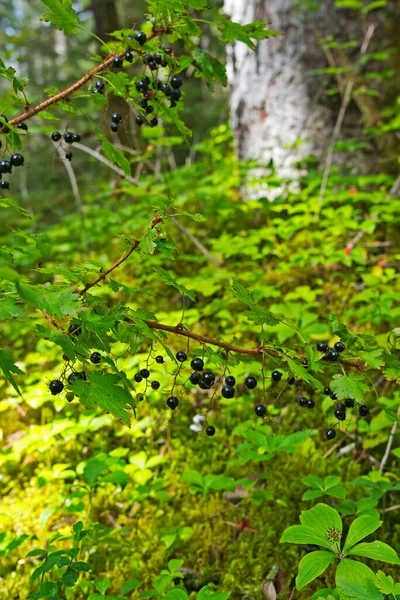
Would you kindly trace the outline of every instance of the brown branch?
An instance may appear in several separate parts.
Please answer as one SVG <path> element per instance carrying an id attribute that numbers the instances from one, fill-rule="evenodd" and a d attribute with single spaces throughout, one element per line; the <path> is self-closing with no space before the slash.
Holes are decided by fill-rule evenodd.
<path id="1" fill-rule="evenodd" d="M 136 240 L 128 251 L 124 253 L 122 257 L 115 262 L 110 268 L 105 271 L 93 281 L 85 285 L 86 286 L 79 291 L 77 290 L 73 293 L 77 293 L 80 297 L 87 292 L 91 288 L 101 281 L 105 279 L 108 275 L 129 258 L 129 257 L 137 248 L 141 242 L 143 238 L 141 238 Z M 157 216 L 152 220 L 150 228 L 152 229 L 159 223 L 163 220 L 161 216 Z"/>
<path id="2" fill-rule="evenodd" d="M 67 100 L 72 94 L 82 87 L 92 78 L 97 75 L 103 70 L 111 65 L 116 56 L 123 57 L 126 50 L 119 53 L 113 53 L 107 56 L 104 61 L 89 71 L 77 81 L 64 90 L 53 96 L 43 101 L 34 107 L 25 111 L 20 115 L 9 121 L 10 125 L 14 126 L 21 122 L 26 121 L 42 111 L 63 100 Z M 152 31 L 147 37 L 148 40 L 162 32 L 156 32 Z"/>

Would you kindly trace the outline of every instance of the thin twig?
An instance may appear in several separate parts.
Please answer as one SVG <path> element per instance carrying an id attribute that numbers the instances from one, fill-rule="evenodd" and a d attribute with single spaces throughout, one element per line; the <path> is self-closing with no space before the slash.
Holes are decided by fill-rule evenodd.
<path id="1" fill-rule="evenodd" d="M 389 458 L 394 439 L 394 437 L 396 433 L 398 425 L 398 420 L 396 420 L 393 424 L 389 437 L 385 451 L 383 457 L 379 466 L 379 471 L 382 472 L 385 468 L 387 462 Z M 400 415 L 400 405 L 397 411 L 397 416 L 399 417 Z"/>
<path id="2" fill-rule="evenodd" d="M 115 172 L 122 178 L 126 180 L 134 185 L 139 186 L 140 184 L 138 180 L 131 176 L 126 174 L 121 168 L 115 165 L 101 154 L 98 152 L 83 144 L 79 143 L 74 143 L 74 147 L 92 156 L 107 166 Z"/>
<path id="3" fill-rule="evenodd" d="M 381 510 L 380 512 L 382 513 L 386 513 L 394 511 L 400 509 L 400 503 L 399 505 L 395 505 Z"/>
<path id="4" fill-rule="evenodd" d="M 170 219 L 174 224 L 184 235 L 190 239 L 190 240 L 199 250 L 214 266 L 218 268 L 222 265 L 211 255 L 207 249 L 197 237 L 188 229 L 184 226 L 177 220 L 171 216 Z"/>
<path id="5" fill-rule="evenodd" d="M 80 218 L 82 230 L 82 242 L 84 247 L 88 246 L 87 245 L 86 241 L 85 228 L 85 217 L 84 213 L 82 209 L 82 202 L 80 193 L 75 173 L 71 164 L 69 160 L 66 160 L 63 148 L 59 145 L 57 147 L 57 151 L 66 169 L 68 176 L 70 180 L 72 192 L 75 199 L 78 214 Z"/>
<path id="6" fill-rule="evenodd" d="M 333 160 L 335 145 L 339 136 L 346 112 L 352 98 L 352 94 L 356 79 L 356 71 L 348 82 L 345 90 L 341 106 L 334 129 L 328 150 L 324 170 L 319 196 L 319 205 L 323 203 Z M 366 52 L 377 25 L 371 24 L 368 28 L 361 47 L 356 69 L 359 65 L 362 57 Z"/>

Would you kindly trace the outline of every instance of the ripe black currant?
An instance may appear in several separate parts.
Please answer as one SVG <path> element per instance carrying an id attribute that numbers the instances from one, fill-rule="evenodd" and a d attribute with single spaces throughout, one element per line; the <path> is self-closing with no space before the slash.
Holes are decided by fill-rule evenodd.
<path id="1" fill-rule="evenodd" d="M 329 440 L 331 440 L 335 438 L 336 436 L 336 431 L 333 429 L 328 429 L 326 432 L 326 438 Z"/>
<path id="2" fill-rule="evenodd" d="M 124 57 L 124 58 L 127 62 L 132 63 L 134 58 L 132 52 L 128 51 L 126 51 Z"/>
<path id="3" fill-rule="evenodd" d="M 112 122 L 110 128 L 112 132 L 117 133 L 119 129 L 118 125 L 119 124 Z"/>
<path id="4" fill-rule="evenodd" d="M 160 89 L 166 96 L 170 96 L 171 91 L 171 87 L 167 84 L 166 83 L 162 83 L 160 87 Z"/>
<path id="5" fill-rule="evenodd" d="M 183 83 L 182 79 L 181 78 L 177 76 L 173 76 L 171 80 L 171 87 L 175 89 L 177 89 L 181 87 Z"/>
<path id="6" fill-rule="evenodd" d="M 115 56 L 112 64 L 113 68 L 118 69 L 122 68 L 123 64 L 123 58 L 119 56 Z"/>
<path id="7" fill-rule="evenodd" d="M 167 400 L 167 406 L 172 410 L 176 409 L 179 403 L 179 402 L 178 398 L 174 396 L 170 396 Z"/>
<path id="8" fill-rule="evenodd" d="M 202 382 L 207 386 L 211 386 L 215 381 L 215 376 L 212 372 L 206 371 L 202 374 Z"/>
<path id="9" fill-rule="evenodd" d="M 11 173 L 12 169 L 12 166 L 10 161 L 6 160 L 1 160 L 0 163 L 0 173 Z"/>
<path id="10" fill-rule="evenodd" d="M 351 398 L 346 398 L 345 401 L 345 406 L 348 408 L 353 408 L 354 406 L 354 400 Z"/>
<path id="11" fill-rule="evenodd" d="M 328 344 L 325 342 L 318 342 L 317 345 L 317 350 L 322 353 L 325 353 L 328 349 Z"/>
<path id="12" fill-rule="evenodd" d="M 20 166 L 24 165 L 24 157 L 20 154 L 17 153 L 17 154 L 12 155 L 10 161 L 12 165 L 17 167 Z"/>
<path id="13" fill-rule="evenodd" d="M 333 401 L 337 400 L 337 395 L 333 392 L 331 391 L 329 395 L 332 401 L 333 399 Z"/>
<path id="14" fill-rule="evenodd" d="M 105 82 L 102 80 L 97 80 L 95 84 L 95 89 L 98 91 L 103 91 L 105 87 Z"/>
<path id="15" fill-rule="evenodd" d="M 78 323 L 71 323 L 68 329 L 68 333 L 76 336 L 80 335 L 82 332 L 82 326 Z"/>
<path id="16" fill-rule="evenodd" d="M 359 415 L 363 417 L 367 416 L 369 413 L 369 408 L 365 405 L 360 405 L 359 408 Z"/>
<path id="17" fill-rule="evenodd" d="M 334 350 L 339 353 L 343 352 L 345 349 L 345 344 L 343 342 L 339 341 L 334 344 Z"/>
<path id="18" fill-rule="evenodd" d="M 4 133 L 8 133 L 9 131 L 9 127 L 7 127 L 6 123 L 8 123 L 8 118 L 6 117 L 7 116 L 3 114 L 1 115 L 0 116 L 0 120 L 4 122 L 0 122 L 0 131 L 2 131 Z"/>
<path id="19" fill-rule="evenodd" d="M 230 399 L 234 397 L 234 388 L 230 386 L 226 385 L 222 387 L 221 393 L 224 398 L 229 399 Z"/>
<path id="20" fill-rule="evenodd" d="M 137 103 L 140 107 L 145 108 L 147 107 L 148 103 L 146 99 L 145 98 L 141 98 L 137 100 Z"/>
<path id="21" fill-rule="evenodd" d="M 64 136 L 64 141 L 69 144 L 72 144 L 74 141 L 74 134 L 71 132 L 67 131 L 66 133 L 65 131 L 63 138 Z"/>
<path id="22" fill-rule="evenodd" d="M 204 363 L 202 359 L 200 358 L 194 358 L 191 362 L 191 368 L 195 371 L 202 371 L 204 367 Z"/>
<path id="23" fill-rule="evenodd" d="M 67 151 L 65 154 L 65 159 L 71 161 L 71 160 L 73 156 L 72 152 L 71 151 Z"/>
<path id="24" fill-rule="evenodd" d="M 68 377 L 68 379 L 67 380 L 70 385 L 78 378 L 78 373 L 76 372 L 72 372 Z"/>
<path id="25" fill-rule="evenodd" d="M 86 372 L 82 371 L 81 372 L 77 372 L 77 375 L 79 379 L 86 381 L 87 379 L 87 377 Z"/>
<path id="26" fill-rule="evenodd" d="M 138 115 L 135 120 L 136 124 L 140 126 L 143 125 L 144 121 L 143 117 L 139 115 Z"/>
<path id="27" fill-rule="evenodd" d="M 255 414 L 259 417 L 263 417 L 265 416 L 267 411 L 265 406 L 263 405 L 257 405 L 255 408 Z"/>
<path id="28" fill-rule="evenodd" d="M 162 61 L 162 57 L 161 54 L 156 54 L 155 56 L 154 54 L 154 59 L 157 64 L 160 65 L 161 65 Z"/>
<path id="29" fill-rule="evenodd" d="M 206 435 L 211 437 L 214 436 L 216 430 L 214 429 L 216 428 L 210 425 L 206 429 Z"/>
<path id="30" fill-rule="evenodd" d="M 19 122 L 16 126 L 17 129 L 22 129 L 20 130 L 28 131 L 28 127 L 26 123 L 22 122 L 20 124 Z"/>
<path id="31" fill-rule="evenodd" d="M 176 102 L 173 100 L 171 100 L 170 105 L 171 108 L 174 108 L 176 106 Z"/>
<path id="32" fill-rule="evenodd" d="M 157 355 L 155 359 L 158 364 L 162 364 L 164 363 L 164 359 L 161 355 Z"/>
<path id="33" fill-rule="evenodd" d="M 0 188 L 3 189 L 9 189 L 9 182 L 5 180 L 1 180 L 3 181 L 0 181 Z"/>
<path id="34" fill-rule="evenodd" d="M 151 70 L 156 70 L 158 67 L 157 62 L 156 64 L 155 60 L 149 60 L 148 65 Z"/>
<path id="35" fill-rule="evenodd" d="M 102 358 L 101 354 L 98 352 L 93 352 L 90 357 L 90 361 L 94 364 L 98 364 L 101 362 Z"/>
<path id="36" fill-rule="evenodd" d="M 230 375 L 226 377 L 225 382 L 226 385 L 232 387 L 234 387 L 236 383 L 236 380 L 234 376 L 230 376 Z"/>
<path id="37" fill-rule="evenodd" d="M 134 38 L 140 45 L 144 45 L 147 40 L 147 37 L 145 33 L 140 31 L 138 31 L 137 33 L 136 31 Z"/>
<path id="38" fill-rule="evenodd" d="M 313 400 L 312 399 L 308 399 L 307 402 L 307 408 L 311 409 L 314 408 L 315 404 Z"/>
<path id="39" fill-rule="evenodd" d="M 68 392 L 66 395 L 66 399 L 68 402 L 72 402 L 74 400 L 75 396 L 73 392 Z"/>
<path id="40" fill-rule="evenodd" d="M 301 397 L 299 400 L 299 405 L 302 407 L 307 407 L 308 405 L 308 399 L 305 397 Z"/>
<path id="41" fill-rule="evenodd" d="M 183 362 L 187 360 L 187 356 L 185 352 L 181 351 L 178 351 L 176 354 L 176 358 L 179 362 Z"/>
<path id="42" fill-rule="evenodd" d="M 150 105 L 149 105 L 145 108 L 145 112 L 148 114 L 150 114 L 154 112 L 154 107 Z"/>
<path id="43" fill-rule="evenodd" d="M 138 393 L 136 396 L 136 400 L 141 401 L 145 400 L 144 399 L 144 395 L 142 393 Z"/>
<path id="44" fill-rule="evenodd" d="M 145 80 L 144 78 L 136 82 L 136 88 L 138 92 L 143 92 L 147 91 L 149 84 Z"/>
<path id="45" fill-rule="evenodd" d="M 49 389 L 52 395 L 56 395 L 60 393 L 61 393 L 64 388 L 64 387 L 63 383 L 59 380 L 52 380 L 49 385 Z"/>
<path id="46" fill-rule="evenodd" d="M 295 377 L 291 376 L 287 378 L 287 382 L 289 385 L 293 385 L 295 382 Z"/>
<path id="47" fill-rule="evenodd" d="M 159 389 L 160 385 L 161 384 L 157 381 L 153 381 L 151 384 L 152 389 L 156 390 Z"/>
<path id="48" fill-rule="evenodd" d="M 323 395 L 329 396 L 330 396 L 330 395 L 332 392 L 330 388 L 329 387 L 325 387 L 323 393 L 325 394 Z"/>
<path id="49" fill-rule="evenodd" d="M 140 383 L 143 379 L 141 375 L 139 374 L 141 373 L 136 373 L 134 377 L 134 381 L 138 383 Z"/>
<path id="50" fill-rule="evenodd" d="M 199 385 L 198 383 L 200 389 L 205 390 L 209 390 L 211 386 L 204 383 L 204 382 L 201 378 L 199 383 Z"/>
<path id="51" fill-rule="evenodd" d="M 73 140 L 74 144 L 75 142 L 79 142 L 81 141 L 81 137 L 80 134 L 74 133 L 73 136 Z"/>
<path id="52" fill-rule="evenodd" d="M 346 419 L 346 414 L 345 410 L 343 410 L 339 408 L 337 408 L 334 413 L 335 416 L 338 420 L 343 421 Z"/>
<path id="53" fill-rule="evenodd" d="M 327 359 L 333 362 L 339 360 L 339 354 L 336 350 L 328 349 L 326 356 Z"/>
<path id="54" fill-rule="evenodd" d="M 182 94 L 180 89 L 177 89 L 173 88 L 170 93 L 170 96 L 171 100 L 175 101 L 179 100 Z"/>
<path id="55" fill-rule="evenodd" d="M 61 137 L 61 134 L 57 131 L 56 131 L 52 133 L 51 137 L 52 141 L 56 142 L 60 141 Z"/>
<path id="56" fill-rule="evenodd" d="M 122 115 L 119 113 L 113 113 L 111 116 L 111 121 L 116 123 L 120 123 L 122 120 Z"/>
<path id="57" fill-rule="evenodd" d="M 189 379 L 192 384 L 195 385 L 199 384 L 201 381 L 201 376 L 199 372 L 195 372 L 193 373 L 192 373 Z"/>
<path id="58" fill-rule="evenodd" d="M 158 119 L 155 117 L 154 117 L 150 119 L 150 123 L 151 127 L 154 127 L 158 125 Z"/>
<path id="59" fill-rule="evenodd" d="M 140 370 L 140 376 L 145 379 L 147 379 L 150 375 L 150 373 L 148 369 L 146 368 L 144 368 Z"/>
<path id="60" fill-rule="evenodd" d="M 248 376 L 245 380 L 244 385 L 249 389 L 254 389 L 257 385 L 257 380 L 252 376 Z"/>
<path id="61" fill-rule="evenodd" d="M 274 370 L 271 374 L 272 379 L 275 381 L 280 381 L 282 377 L 282 373 L 277 370 Z"/>

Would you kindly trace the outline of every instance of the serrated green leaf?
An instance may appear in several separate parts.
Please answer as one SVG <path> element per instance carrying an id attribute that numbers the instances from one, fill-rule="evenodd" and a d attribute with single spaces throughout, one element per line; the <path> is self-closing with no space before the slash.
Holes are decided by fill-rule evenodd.
<path id="1" fill-rule="evenodd" d="M 338 397 L 340 399 L 351 398 L 358 402 L 363 403 L 365 396 L 369 391 L 369 388 L 361 375 L 351 375 L 334 374 L 331 384 L 331 388 Z"/>
<path id="2" fill-rule="evenodd" d="M 295 525 L 286 529 L 281 537 L 280 542 L 281 543 L 310 544 L 314 544 L 331 550 L 331 546 L 329 542 L 324 535 L 317 531 L 307 526 L 303 525 Z"/>
<path id="3" fill-rule="evenodd" d="M 196 48 L 192 53 L 196 65 L 206 81 L 218 81 L 221 85 L 226 86 L 227 84 L 227 76 L 225 67 L 217 58 L 213 57 L 206 52 L 199 48 Z"/>
<path id="4" fill-rule="evenodd" d="M 189 298 L 194 302 L 196 301 L 196 296 L 194 291 L 190 290 L 183 286 L 178 283 L 167 271 L 161 268 L 154 268 L 153 270 L 156 274 L 159 279 L 168 285 L 178 290 L 183 296 L 187 296 Z"/>
<path id="5" fill-rule="evenodd" d="M 24 373 L 20 368 L 16 366 L 11 358 L 11 353 L 1 350 L 0 351 L 0 369 L 2 370 L 5 377 L 14 388 L 21 397 L 21 393 L 14 379 L 13 374 L 19 374 L 23 375 Z"/>
<path id="6" fill-rule="evenodd" d="M 281 35 L 277 32 L 272 30 L 267 30 L 266 27 L 267 23 L 260 21 L 255 21 L 245 25 L 241 25 L 238 23 L 224 19 L 222 24 L 218 25 L 218 27 L 222 34 L 221 39 L 226 42 L 240 41 L 246 44 L 250 49 L 255 50 L 255 45 L 252 40 L 253 38 L 258 40 Z"/>
<path id="7" fill-rule="evenodd" d="M 51 12 L 44 15 L 41 20 L 49 22 L 58 29 L 62 30 L 67 36 L 78 32 L 76 27 L 79 23 L 79 19 L 75 11 L 72 6 L 72 0 L 40 0 Z"/>
<path id="8" fill-rule="evenodd" d="M 65 288 L 55 289 L 55 285 L 49 288 L 42 286 L 34 286 L 25 284 L 21 282 L 16 282 L 16 288 L 18 293 L 22 300 L 32 308 L 45 310 L 50 315 L 61 319 L 63 316 L 74 315 L 77 310 L 78 299 L 76 294 L 73 294 Z"/>
<path id="9" fill-rule="evenodd" d="M 103 146 L 103 152 L 104 156 L 114 164 L 118 166 L 123 170 L 125 174 L 129 176 L 131 173 L 130 163 L 125 156 L 122 150 L 117 148 L 98 131 L 98 139 L 102 142 Z"/>
<path id="10" fill-rule="evenodd" d="M 122 386 L 124 380 L 119 375 L 107 373 L 103 374 L 95 371 L 88 374 L 88 381 L 83 381 L 78 379 L 70 386 L 85 406 L 92 407 L 97 405 L 105 411 L 122 420 L 123 423 L 129 426 L 130 422 L 130 415 L 127 408 L 134 406 L 134 401 L 129 391 Z"/>

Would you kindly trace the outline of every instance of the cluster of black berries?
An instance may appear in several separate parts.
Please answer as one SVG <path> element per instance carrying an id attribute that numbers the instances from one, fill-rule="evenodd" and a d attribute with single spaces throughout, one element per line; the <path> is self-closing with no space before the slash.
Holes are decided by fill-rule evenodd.
<path id="1" fill-rule="evenodd" d="M 339 341 L 335 343 L 333 348 L 330 348 L 327 343 L 323 342 L 317 342 L 317 350 L 320 352 L 325 354 L 324 359 L 332 362 L 336 361 L 340 359 L 340 353 L 344 352 L 345 346 L 343 342 Z"/>
<path id="2" fill-rule="evenodd" d="M 74 371 L 69 374 L 67 378 L 67 382 L 70 386 L 78 379 L 85 381 L 87 381 L 87 376 L 86 372 L 82 370 L 83 371 Z M 64 383 L 60 380 L 52 380 L 49 385 L 49 389 L 52 395 L 58 395 L 63 391 L 64 387 Z M 102 357 L 99 352 L 93 352 L 90 356 L 90 361 L 94 364 L 100 364 Z M 81 330 L 80 326 L 76 324 L 72 324 L 69 329 L 69 332 L 73 335 L 80 335 Z M 74 394 L 71 392 L 67 392 L 66 397 L 67 401 L 70 402 L 74 399 Z M 63 355 L 63 358 L 67 361 L 69 360 L 67 355 Z"/>
<path id="3" fill-rule="evenodd" d="M 12 167 L 18 167 L 24 165 L 24 158 L 21 154 L 17 153 L 11 156 L 9 160 L 4 159 L 0 161 L 0 189 L 4 190 L 9 189 L 9 181 L 1 179 L 3 174 L 12 174 Z M 0 123 L 0 131 L 7 133 L 9 129 L 4 123 Z M 28 130 L 26 123 L 20 123 L 17 127 L 26 131 Z M 6 115 L 1 115 L 0 117 L 3 121 L 8 122 Z M 0 148 L 2 147 L 2 143 L 0 139 Z"/>
<path id="4" fill-rule="evenodd" d="M 119 124 L 121 123 L 122 119 L 122 115 L 119 113 L 113 113 L 111 117 L 111 125 L 110 127 L 112 132 L 117 133 L 119 128 Z"/>
<path id="5" fill-rule="evenodd" d="M 59 142 L 63 136 L 63 138 L 65 143 L 71 145 L 76 142 L 81 142 L 81 137 L 79 134 L 68 131 L 67 130 L 62 137 L 60 132 L 56 131 L 52 133 L 51 138 L 53 142 Z M 72 159 L 73 155 L 71 151 L 67 151 L 65 154 L 65 158 L 70 161 Z"/>

